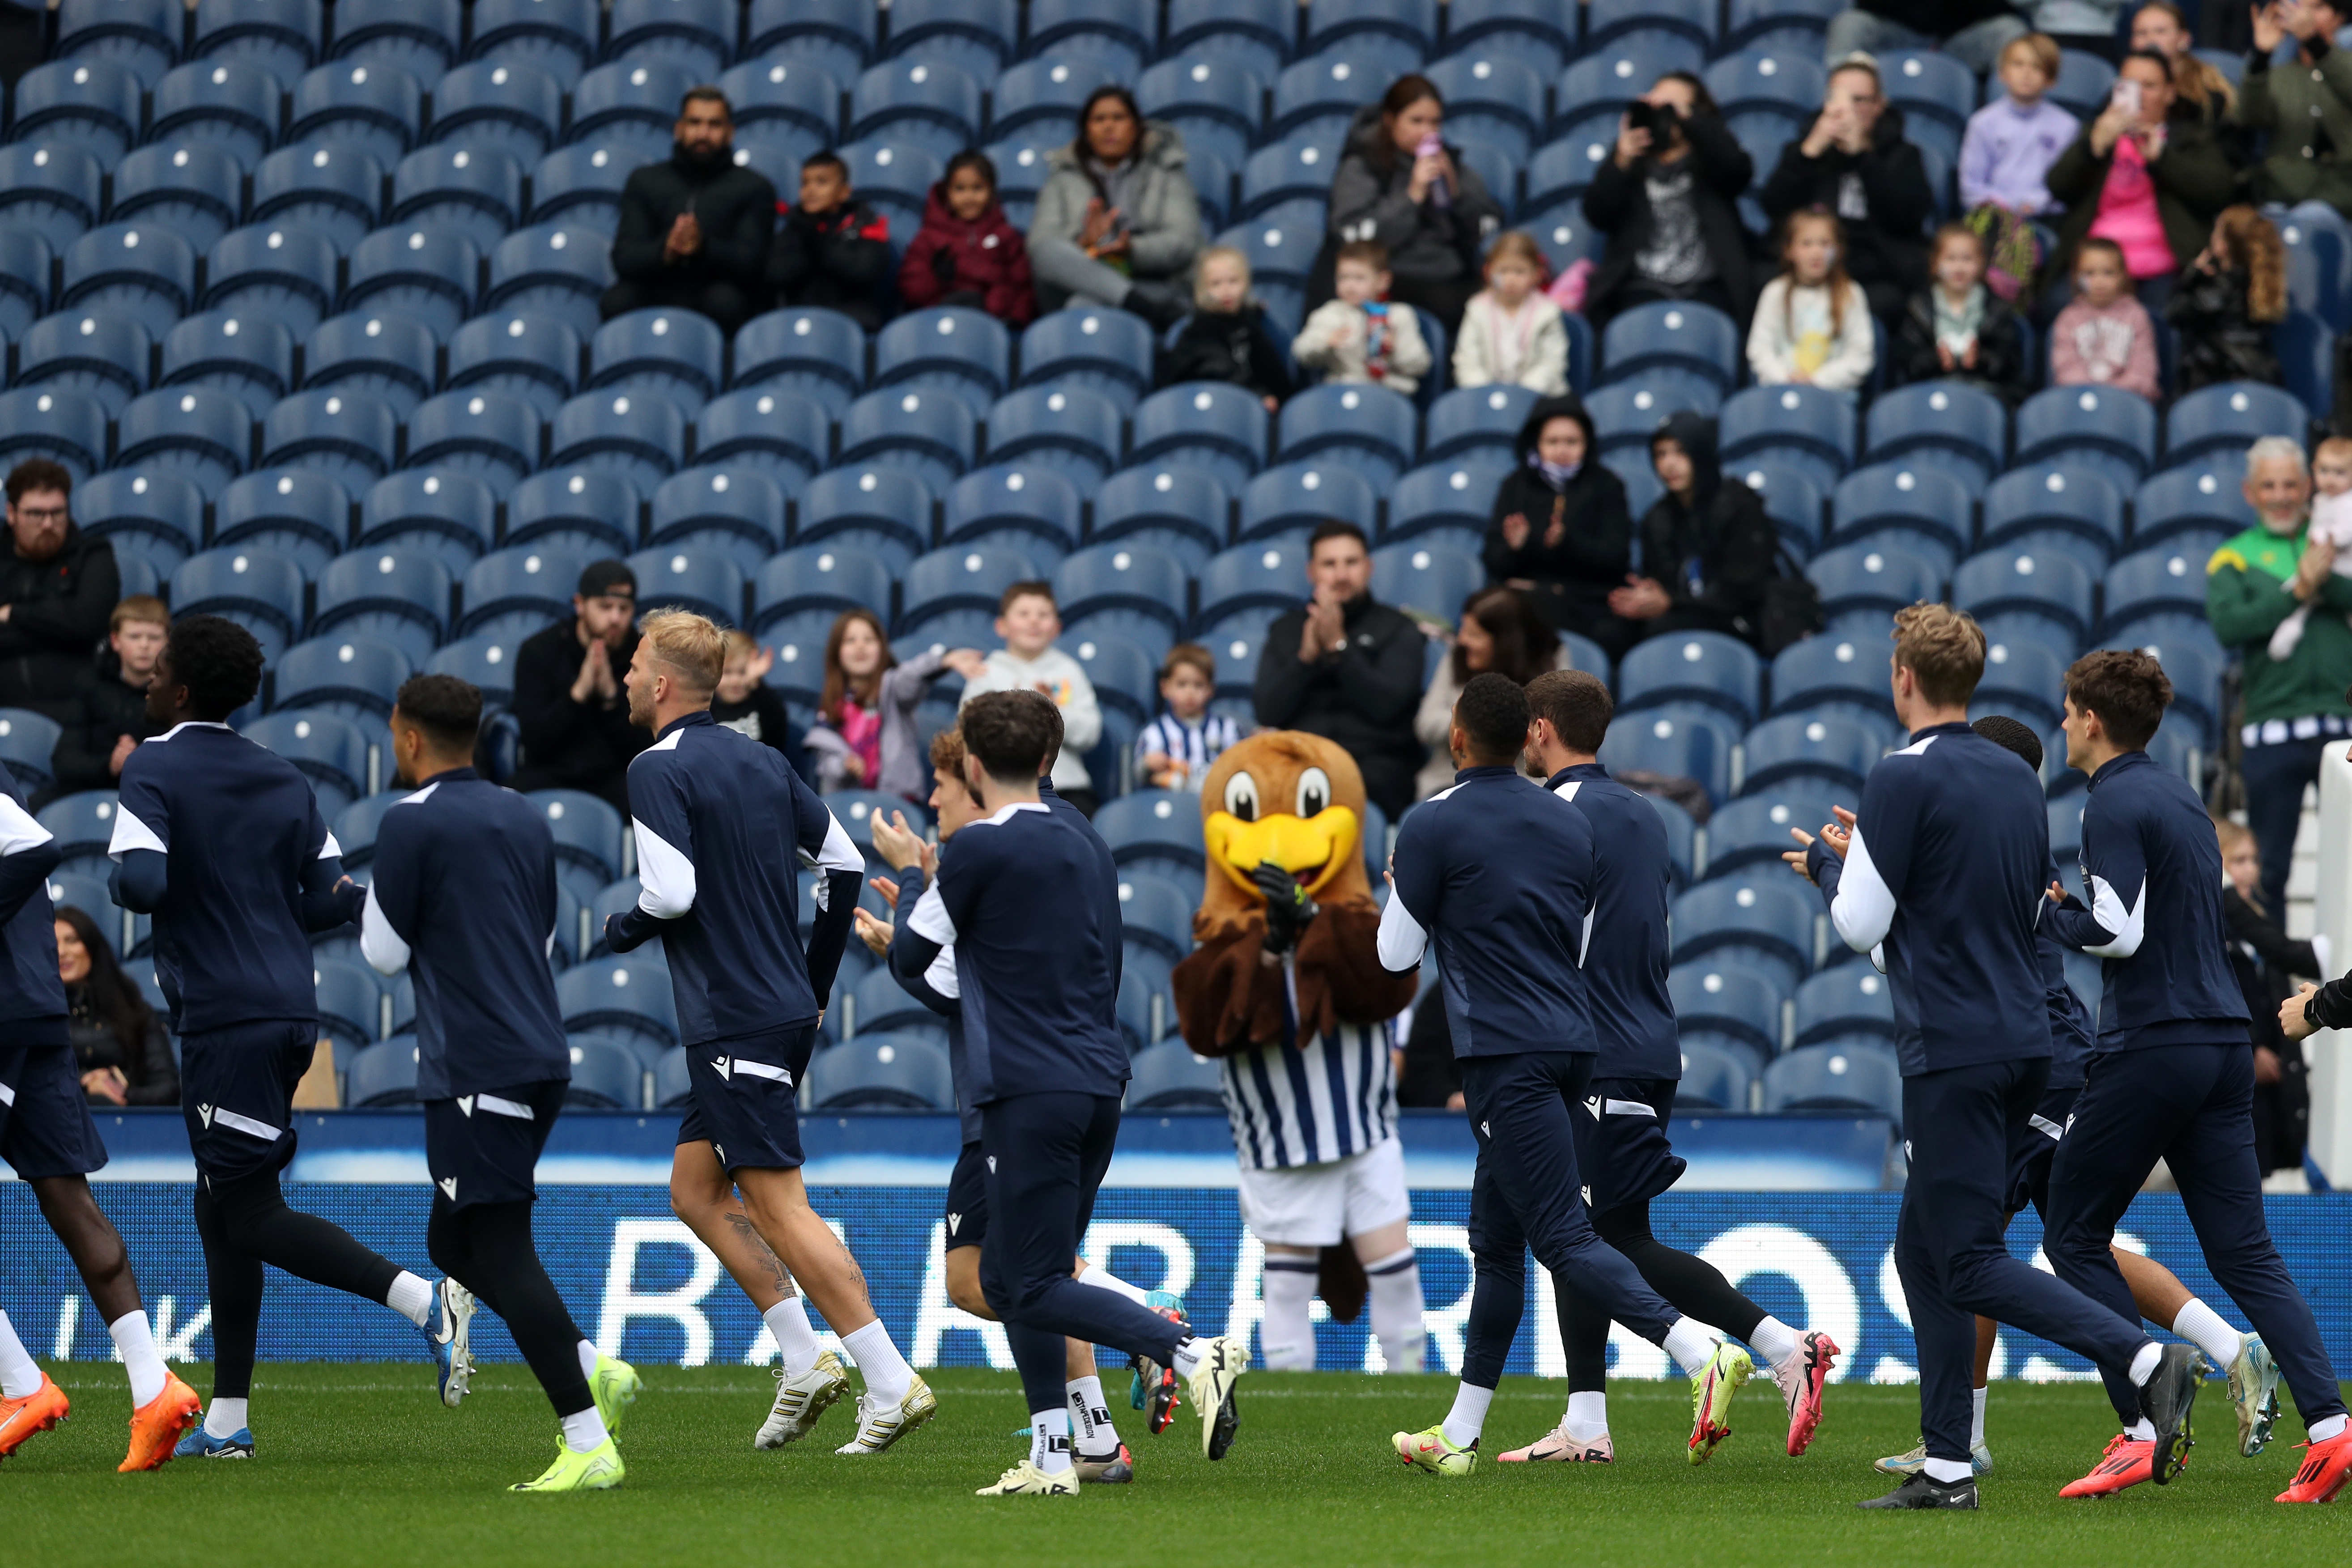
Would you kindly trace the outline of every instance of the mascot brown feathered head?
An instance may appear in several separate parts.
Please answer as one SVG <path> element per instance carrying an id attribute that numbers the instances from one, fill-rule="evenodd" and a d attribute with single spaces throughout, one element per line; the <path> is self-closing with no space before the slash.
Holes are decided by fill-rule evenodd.
<path id="1" fill-rule="evenodd" d="M 1195 929 L 1200 942 L 1232 933 L 1253 920 L 1262 923 L 1265 900 L 1254 876 L 1261 864 L 1271 862 L 1291 874 L 1309 899 L 1325 908 L 1373 905 L 1363 846 L 1366 799 L 1360 773 L 1349 753 L 1328 739 L 1298 731 L 1270 730 L 1240 742 L 1221 753 L 1202 782 L 1204 846 L 1210 869 Z"/>

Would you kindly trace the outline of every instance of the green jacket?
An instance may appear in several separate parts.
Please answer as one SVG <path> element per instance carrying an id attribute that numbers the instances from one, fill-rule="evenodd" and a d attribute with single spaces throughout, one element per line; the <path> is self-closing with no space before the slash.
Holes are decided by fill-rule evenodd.
<path id="1" fill-rule="evenodd" d="M 2269 131 L 2268 154 L 2250 176 L 2256 199 L 2288 204 L 2314 198 L 2352 212 L 2352 166 L 2344 160 L 2352 147 L 2352 51 L 2333 48 L 2321 38 L 2316 64 L 2306 64 L 2298 58 L 2273 67 L 2250 59 L 2241 85 L 2236 121 L 2249 132 Z"/>
<path id="2" fill-rule="evenodd" d="M 2259 525 L 2223 543 L 2210 559 L 2208 570 L 2208 615 L 2219 641 L 2242 654 L 2243 723 L 2322 715 L 2352 716 L 2345 688 L 2352 674 L 2352 578 L 2331 574 L 2313 604 L 2314 611 L 2293 657 L 2283 663 L 2273 659 L 2266 649 L 2270 637 L 2299 603 L 2285 588 L 2305 547 L 2305 535 L 2280 536 Z"/>

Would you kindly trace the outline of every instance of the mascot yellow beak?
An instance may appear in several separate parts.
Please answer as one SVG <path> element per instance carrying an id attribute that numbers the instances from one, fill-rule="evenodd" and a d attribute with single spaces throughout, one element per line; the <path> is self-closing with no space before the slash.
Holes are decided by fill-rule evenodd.
<path id="1" fill-rule="evenodd" d="M 1360 830 L 1358 816 L 1347 806 L 1332 805 L 1308 818 L 1276 812 L 1247 822 L 1223 810 L 1209 812 L 1204 822 L 1204 844 L 1208 859 L 1252 898 L 1262 897 L 1253 877 L 1258 864 L 1272 861 L 1295 876 L 1310 897 L 1326 888 L 1358 851 Z"/>

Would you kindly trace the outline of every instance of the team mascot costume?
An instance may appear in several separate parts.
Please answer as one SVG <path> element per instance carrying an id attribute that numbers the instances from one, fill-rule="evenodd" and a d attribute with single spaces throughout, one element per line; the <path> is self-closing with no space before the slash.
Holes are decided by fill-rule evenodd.
<path id="1" fill-rule="evenodd" d="M 1319 1289 L 1336 1317 L 1352 1322 L 1369 1296 L 1372 1328 L 1389 1371 L 1422 1371 L 1425 1346 L 1420 1279 L 1408 1233 L 1410 1202 L 1396 1123 L 1391 1021 L 1414 999 L 1417 976 L 1387 973 L 1376 956 L 1379 913 L 1366 865 L 1364 785 L 1354 760 L 1332 741 L 1297 731 L 1265 731 L 1223 751 L 1202 783 L 1207 887 L 1193 924 L 1197 948 L 1172 973 L 1178 1020 L 1192 1050 L 1221 1061 L 1231 1130 L 1239 1161 L 1241 1214 L 1265 1248 L 1262 1353 L 1271 1370 L 1312 1370 L 1317 1352 L 1309 1305 Z"/>

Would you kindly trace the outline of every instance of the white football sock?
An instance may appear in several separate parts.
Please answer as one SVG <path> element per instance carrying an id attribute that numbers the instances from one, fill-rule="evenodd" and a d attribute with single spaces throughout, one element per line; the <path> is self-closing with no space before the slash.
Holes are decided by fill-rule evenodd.
<path id="1" fill-rule="evenodd" d="M 1570 1438 L 1585 1440 L 1606 1435 L 1608 1428 L 1605 1391 L 1571 1393 L 1562 1424 Z"/>
<path id="2" fill-rule="evenodd" d="M 2324 1418 L 2307 1425 L 2307 1437 L 2314 1444 L 2328 1441 L 2339 1436 L 2347 1428 L 2347 1415 L 2339 1415 L 2335 1416 Z"/>
<path id="3" fill-rule="evenodd" d="M 2171 1327 L 2174 1333 L 2197 1344 L 2217 1370 L 2226 1370 L 2241 1352 L 2244 1336 L 2199 1299 L 2193 1298 L 2180 1309 Z"/>
<path id="4" fill-rule="evenodd" d="M 203 1427 L 206 1435 L 216 1439 L 231 1438 L 238 1430 L 249 1428 L 248 1399 L 245 1397 L 215 1397 L 207 1409 Z"/>
<path id="5" fill-rule="evenodd" d="M 1768 1363 L 1776 1365 L 1799 1353 L 1802 1348 L 1799 1331 L 1770 1315 L 1766 1315 L 1748 1339 L 1748 1344 Z"/>
<path id="6" fill-rule="evenodd" d="M 1080 1458 L 1097 1459 L 1115 1458 L 1120 1446 L 1099 1377 L 1091 1375 L 1066 1382 L 1066 1395 L 1075 1452 Z"/>
<path id="7" fill-rule="evenodd" d="M 109 1331 L 128 1373 L 135 1408 L 143 1406 L 164 1391 L 166 1372 L 143 1309 L 128 1313 L 109 1325 Z"/>
<path id="8" fill-rule="evenodd" d="M 1677 1320 L 1661 1342 L 1662 1346 L 1686 1373 L 1695 1374 L 1710 1362 L 1721 1342 L 1721 1335 L 1716 1330 L 1685 1315 Z"/>
<path id="9" fill-rule="evenodd" d="M 425 1328 L 433 1312 L 434 1290 L 432 1285 L 413 1273 L 404 1271 L 398 1275 L 388 1291 L 385 1303 L 390 1309 L 405 1317 L 419 1329 Z"/>
<path id="10" fill-rule="evenodd" d="M 587 1453 L 600 1447 L 607 1440 L 607 1431 L 596 1408 L 593 1405 L 586 1410 L 560 1418 L 567 1447 L 574 1453 Z"/>
<path id="11" fill-rule="evenodd" d="M 2128 1372 L 2129 1381 L 2136 1386 L 2144 1386 L 2149 1382 L 2161 1361 L 2161 1347 L 2151 1340 L 2137 1353 Z"/>
<path id="12" fill-rule="evenodd" d="M 577 1344 L 577 1352 L 583 1377 L 593 1377 L 595 1372 L 600 1354 L 592 1342 L 583 1338 Z"/>
<path id="13" fill-rule="evenodd" d="M 1972 1411 L 1970 1446 L 1972 1450 L 1985 1447 L 1985 1426 L 1988 1388 L 1979 1387 L 1972 1391 Z"/>
<path id="14" fill-rule="evenodd" d="M 863 1327 L 841 1337 L 843 1344 L 864 1377 L 867 1392 L 885 1404 L 894 1404 L 904 1398 L 910 1387 L 913 1372 L 893 1344 L 885 1325 L 878 1317 Z"/>
<path id="15" fill-rule="evenodd" d="M 15 1332 L 5 1312 L 0 1310 L 0 1397 L 14 1399 L 27 1397 L 40 1389 L 43 1374 Z"/>
<path id="16" fill-rule="evenodd" d="M 1189 1379 L 1202 1360 L 1208 1342 L 1197 1336 L 1189 1335 L 1180 1342 L 1174 1352 L 1171 1365 L 1180 1377 Z"/>
<path id="17" fill-rule="evenodd" d="M 1264 1314 L 1260 1331 L 1261 1355 L 1268 1371 L 1313 1371 L 1318 1349 L 1310 1312 L 1319 1271 L 1315 1259 L 1283 1255 L 1266 1258 L 1263 1277 Z"/>
<path id="18" fill-rule="evenodd" d="M 1148 1292 L 1114 1276 L 1099 1266 L 1087 1262 L 1075 1277 L 1078 1283 L 1118 1294 L 1139 1305 L 1145 1305 Z"/>
<path id="19" fill-rule="evenodd" d="M 2136 1441 L 2152 1442 L 2156 1435 L 2152 1421 L 2143 1418 L 2127 1429 L 2126 1436 Z"/>
<path id="20" fill-rule="evenodd" d="M 1932 1479 L 1948 1485 L 1969 1479 L 1973 1472 L 1970 1462 L 1930 1458 L 1925 1460 L 1924 1472 Z"/>
<path id="21" fill-rule="evenodd" d="M 1068 1471 L 1073 1466 L 1069 1413 L 1066 1407 L 1033 1413 L 1031 1462 L 1039 1469 L 1050 1475 Z"/>
<path id="22" fill-rule="evenodd" d="M 1415 1251 L 1411 1247 L 1366 1265 L 1371 1327 L 1390 1373 L 1419 1373 L 1424 1369 L 1426 1355 L 1424 1305 Z"/>
<path id="23" fill-rule="evenodd" d="M 1483 1430 L 1483 1426 L 1496 1391 L 1463 1383 L 1458 1385 L 1454 1405 L 1442 1423 L 1442 1429 L 1447 1441 L 1458 1448 L 1466 1447 L 1477 1441 Z"/>
<path id="24" fill-rule="evenodd" d="M 809 1320 L 803 1298 L 797 1294 L 784 1297 L 761 1315 L 779 1348 L 787 1377 L 799 1377 L 813 1369 L 823 1349 Z"/>

